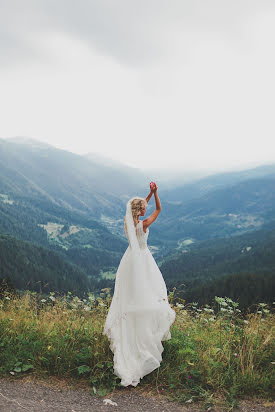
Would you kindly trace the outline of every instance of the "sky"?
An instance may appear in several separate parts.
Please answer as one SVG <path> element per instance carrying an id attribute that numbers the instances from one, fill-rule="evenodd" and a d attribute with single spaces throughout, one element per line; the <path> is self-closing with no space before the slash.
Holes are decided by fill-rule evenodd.
<path id="1" fill-rule="evenodd" d="M 78 154 L 98 153 L 137 168 L 178 168 L 186 170 L 224 170 L 275 162 L 275 55 L 274 51 L 275 29 L 275 0 L 141 0 L 137 1 L 129 0 L 0 0 L 0 137 L 27 136 Z"/>

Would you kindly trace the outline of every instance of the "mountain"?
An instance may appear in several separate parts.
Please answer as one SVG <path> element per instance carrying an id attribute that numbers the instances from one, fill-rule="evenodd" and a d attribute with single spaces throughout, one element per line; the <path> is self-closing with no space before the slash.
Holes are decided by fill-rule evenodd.
<path id="1" fill-rule="evenodd" d="M 229 238 L 215 239 L 204 241 L 197 244 L 190 244 L 165 258 L 160 265 L 162 273 L 165 279 L 170 286 L 184 283 L 193 286 L 199 285 L 203 279 L 208 281 L 226 275 L 240 273 L 271 274 L 275 277 L 275 223 L 270 227 L 266 227 L 251 233 L 247 233 Z"/>
<path id="2" fill-rule="evenodd" d="M 162 239 L 166 244 L 169 250 L 180 247 L 181 244 L 187 241 L 192 242 L 196 242 L 208 239 L 215 238 L 229 237 L 261 228 L 265 224 L 272 223 L 275 219 L 275 176 L 272 175 L 255 179 L 251 178 L 225 187 L 210 191 L 204 195 L 186 202 L 181 201 L 172 203 L 165 198 L 162 202 L 162 212 L 159 218 L 159 222 L 158 228 L 161 229 Z"/>
<path id="3" fill-rule="evenodd" d="M 105 267 L 113 267 L 118 264 L 121 253 L 127 246 L 127 241 L 122 231 L 117 230 L 118 220 L 122 221 L 125 206 L 119 196 L 106 192 L 112 185 L 104 180 L 108 174 L 114 176 L 114 172 L 105 167 L 105 177 L 101 175 L 103 168 L 80 156 L 29 140 L 23 143 L 7 141 L 0 139 L 0 233 L 14 236 L 19 239 L 30 241 L 34 244 L 42 246 L 60 253 L 67 260 L 74 263 L 79 261 L 79 255 L 83 256 L 81 266 L 88 275 L 95 276 Z"/>
<path id="4" fill-rule="evenodd" d="M 253 168 L 240 171 L 218 173 L 207 176 L 185 184 L 181 184 L 174 188 L 162 191 L 162 193 L 167 202 L 176 203 L 183 202 L 185 203 L 196 198 L 199 198 L 211 191 L 224 188 L 238 184 L 238 183 L 252 179 L 256 179 L 270 177 L 275 177 L 275 164 L 271 164 L 267 165 L 264 165 Z"/>
<path id="5" fill-rule="evenodd" d="M 0 269 L 0 278 L 9 278 L 13 286 L 18 289 L 33 290 L 39 292 L 48 293 L 52 291 L 56 291 L 62 293 L 73 292 L 78 295 L 82 295 L 86 293 L 96 285 L 95 281 L 88 278 L 77 266 L 69 264 L 57 254 L 42 247 L 38 247 L 29 242 L 19 240 L 10 236 L 0 235 L 0 258 L 1 262 Z"/>
<path id="6" fill-rule="evenodd" d="M 145 177 L 144 173 L 98 154 L 80 156 L 31 139 L 16 138 L 6 140 L 0 139 L 0 234 L 12 236 L 18 241 L 28 241 L 37 247 L 43 247 L 51 252 L 58 253 L 59 257 L 69 264 L 77 265 L 78 269 L 90 278 L 100 277 L 103 272 L 115 272 L 121 258 L 128 245 L 123 226 L 123 219 L 126 201 L 134 195 L 147 196 Z M 227 173 L 205 177 L 192 183 L 184 184 L 175 191 L 173 185 L 167 191 L 159 189 L 162 211 L 157 221 L 150 228 L 149 245 L 157 262 L 162 263 L 176 252 L 182 253 L 206 241 L 222 238 L 232 238 L 244 233 L 252 233 L 266 225 L 272 225 L 275 220 L 275 171 L 274 164 L 244 171 Z M 147 208 L 147 217 L 153 212 L 155 205 L 153 196 Z"/>
<path id="7" fill-rule="evenodd" d="M 12 139 L 6 140 L 0 139 L 0 164 L 2 173 L 1 186 L 1 191 L 7 192 L 30 195 L 34 197 L 41 196 L 60 206 L 86 213 L 99 218 L 101 214 L 108 213 L 117 214 L 113 207 L 114 202 L 118 201 L 119 197 L 128 196 L 127 186 L 124 181 L 120 173 L 108 168 L 107 166 L 102 166 L 89 160 L 84 157 L 46 145 L 37 145 L 22 143 L 13 143 Z"/>

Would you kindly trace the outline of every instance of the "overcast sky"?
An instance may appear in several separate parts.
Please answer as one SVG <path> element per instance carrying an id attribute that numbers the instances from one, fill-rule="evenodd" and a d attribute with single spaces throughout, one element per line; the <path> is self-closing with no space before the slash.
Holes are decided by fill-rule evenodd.
<path id="1" fill-rule="evenodd" d="M 28 136 L 80 154 L 96 152 L 139 168 L 158 167 L 181 167 L 185 169 L 212 169 L 221 170 L 251 164 L 271 163 L 275 161 L 275 55 L 274 51 L 275 33 L 275 0 L 269 0 L 81 0 L 0 0 L 0 137 Z"/>

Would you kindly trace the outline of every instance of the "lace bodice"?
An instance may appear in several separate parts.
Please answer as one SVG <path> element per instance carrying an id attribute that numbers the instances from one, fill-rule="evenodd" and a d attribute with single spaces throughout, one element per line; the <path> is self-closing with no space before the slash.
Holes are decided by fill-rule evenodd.
<path id="1" fill-rule="evenodd" d="M 149 233 L 149 228 L 147 228 L 146 233 L 143 230 L 143 221 L 139 221 L 139 222 L 136 227 L 137 238 L 141 249 L 146 249 L 147 247 L 147 241 Z M 126 222 L 125 224 L 125 232 L 128 239 L 129 242 L 129 238 L 128 236 Z"/>

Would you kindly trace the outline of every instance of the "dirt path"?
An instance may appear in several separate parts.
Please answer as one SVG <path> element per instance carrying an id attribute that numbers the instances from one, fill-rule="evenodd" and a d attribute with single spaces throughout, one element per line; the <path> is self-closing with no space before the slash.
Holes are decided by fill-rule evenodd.
<path id="1" fill-rule="evenodd" d="M 182 406 L 176 403 L 165 400 L 163 396 L 157 396 L 133 387 L 117 389 L 113 393 L 103 397 L 90 396 L 91 387 L 70 387 L 67 382 L 57 380 L 53 378 L 49 383 L 45 381 L 29 379 L 18 379 L 0 378 L 0 412 L 17 412 L 21 411 L 36 412 L 97 412 L 101 411 L 130 412 L 145 412 L 149 411 L 166 412 L 201 412 L 206 410 L 199 405 Z M 249 401 L 241 402 L 240 407 L 235 411 L 242 412 L 275 412 L 275 405 L 262 400 L 256 401 Z M 118 405 L 105 404 L 107 398 Z M 214 408 L 208 410 L 212 412 L 220 412 L 222 409 Z"/>

